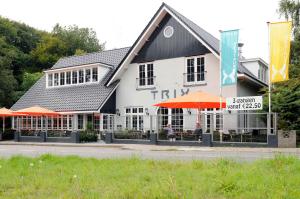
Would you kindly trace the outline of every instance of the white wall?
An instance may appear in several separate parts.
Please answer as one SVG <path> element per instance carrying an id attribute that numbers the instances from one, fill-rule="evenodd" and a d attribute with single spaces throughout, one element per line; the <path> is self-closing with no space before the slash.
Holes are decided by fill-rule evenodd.
<path id="1" fill-rule="evenodd" d="M 154 76 L 156 76 L 155 83 L 156 85 L 154 89 L 148 90 L 150 89 L 141 90 L 137 89 L 138 67 L 139 64 L 130 64 L 125 72 L 122 76 L 120 83 L 116 91 L 116 108 L 120 110 L 121 116 L 125 114 L 125 107 L 138 106 L 148 108 L 150 115 L 156 115 L 158 108 L 153 105 L 162 101 L 182 95 L 182 92 L 191 92 L 200 90 L 206 92 L 216 95 L 219 95 L 220 90 L 219 83 L 219 60 L 211 53 L 205 55 L 205 70 L 207 71 L 206 84 L 194 86 L 184 86 L 184 74 L 186 71 L 186 58 L 184 57 L 153 61 L 154 69 Z M 237 95 L 237 90 L 235 85 L 223 87 L 222 92 L 224 97 L 235 96 Z M 187 110 L 185 108 L 182 113 L 187 114 Z M 192 110 L 192 114 L 197 114 L 196 110 Z M 170 95 L 167 98 L 166 92 Z M 155 97 L 153 96 L 155 91 Z"/>

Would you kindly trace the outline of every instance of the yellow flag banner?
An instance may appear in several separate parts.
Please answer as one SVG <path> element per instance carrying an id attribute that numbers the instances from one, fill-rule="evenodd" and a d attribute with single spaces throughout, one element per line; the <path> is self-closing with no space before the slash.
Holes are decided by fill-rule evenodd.
<path id="1" fill-rule="evenodd" d="M 290 22 L 278 22 L 276 23 L 270 23 L 270 57 L 270 74 L 271 82 L 277 82 L 284 81 L 289 79 L 288 75 L 288 71 L 290 55 L 290 45 L 291 37 L 292 23 Z"/>

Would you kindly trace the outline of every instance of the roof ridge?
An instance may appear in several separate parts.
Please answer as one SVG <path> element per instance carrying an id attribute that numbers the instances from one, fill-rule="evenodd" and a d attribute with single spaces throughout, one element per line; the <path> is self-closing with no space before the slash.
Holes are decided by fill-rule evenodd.
<path id="1" fill-rule="evenodd" d="M 126 47 L 124 47 L 113 49 L 101 51 L 93 52 L 80 55 L 73 55 L 62 57 L 57 61 L 57 64 L 59 60 L 73 57 L 80 57 L 88 55 L 90 55 L 98 53 L 102 53 L 112 51 L 124 49 L 126 48 L 130 48 L 130 46 Z"/>

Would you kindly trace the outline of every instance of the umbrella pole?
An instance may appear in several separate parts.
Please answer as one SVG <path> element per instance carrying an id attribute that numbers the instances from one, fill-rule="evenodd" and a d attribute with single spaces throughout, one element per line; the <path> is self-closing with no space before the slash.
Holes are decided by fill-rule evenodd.
<path id="1" fill-rule="evenodd" d="M 4 133 L 5 129 L 5 117 L 3 117 L 3 128 L 2 133 Z"/>

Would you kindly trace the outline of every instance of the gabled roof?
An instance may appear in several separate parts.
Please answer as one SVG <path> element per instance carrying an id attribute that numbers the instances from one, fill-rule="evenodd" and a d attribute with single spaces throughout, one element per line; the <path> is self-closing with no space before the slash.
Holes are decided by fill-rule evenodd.
<path id="1" fill-rule="evenodd" d="M 64 57 L 58 60 L 57 63 L 50 69 L 56 69 L 68 67 L 91 64 L 98 63 L 107 65 L 115 67 L 119 65 L 120 62 L 123 58 L 130 48 L 131 47 L 126 47 L 122 48 L 110 50 L 100 52 L 90 53 L 82 55 L 76 56 Z"/>
<path id="2" fill-rule="evenodd" d="M 219 40 L 208 32 L 184 16 L 168 5 L 164 3 L 164 5 L 176 15 L 185 25 L 189 27 L 191 31 L 192 31 L 198 36 L 218 54 L 219 54 Z"/>
<path id="3" fill-rule="evenodd" d="M 152 26 L 157 26 L 158 23 L 157 20 L 162 19 L 161 14 L 163 17 L 163 11 L 167 12 L 176 19 L 192 34 L 204 45 L 215 55 L 219 58 L 219 52 L 220 54 L 219 45 L 219 40 L 215 37 L 193 22 L 184 16 L 168 5 L 164 3 L 162 3 L 162 4 L 158 10 L 147 25 L 143 31 L 139 36 L 122 60 L 106 83 L 106 85 L 110 85 L 113 81 L 115 76 L 118 72 L 123 66 L 131 54 L 135 54 L 137 53 L 139 49 L 137 50 L 135 49 L 141 40 L 146 38 L 146 33 L 151 27 Z M 249 77 L 257 79 L 259 81 L 249 70 L 240 63 L 238 67 L 238 72 L 244 74 L 248 75 Z"/>
<path id="4" fill-rule="evenodd" d="M 12 107 L 13 110 L 17 110 L 37 105 L 56 111 L 68 112 L 69 111 L 98 111 L 104 104 L 117 87 L 118 83 L 117 81 L 112 84 L 108 87 L 104 85 L 105 83 L 127 52 L 129 48 L 123 48 L 119 49 L 87 54 L 80 56 L 73 56 L 60 59 L 52 68 L 61 68 L 72 67 L 75 65 L 83 65 L 104 62 L 113 66 L 110 71 L 100 83 L 87 85 L 79 85 L 66 87 L 46 88 L 46 77 L 45 75 L 34 84 Z"/>
<path id="5" fill-rule="evenodd" d="M 164 3 L 162 4 L 150 21 L 129 50 L 128 52 L 116 69 L 113 74 L 108 80 L 107 85 L 109 85 L 113 82 L 115 77 L 122 68 L 125 65 L 129 63 L 129 59 L 133 59 L 131 56 L 136 54 L 141 48 L 145 42 L 149 37 L 155 29 L 158 24 L 162 20 L 166 13 L 169 13 L 173 17 L 185 28 L 200 42 L 212 52 L 215 56 L 219 57 L 219 40 L 209 33 L 188 19 L 172 8 L 168 5 Z"/>

